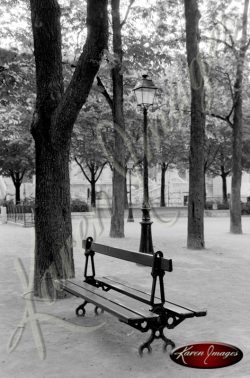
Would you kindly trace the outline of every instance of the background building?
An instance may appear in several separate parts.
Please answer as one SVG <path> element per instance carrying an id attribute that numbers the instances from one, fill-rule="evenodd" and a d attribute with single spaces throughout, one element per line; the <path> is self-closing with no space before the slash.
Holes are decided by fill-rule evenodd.
<path id="1" fill-rule="evenodd" d="M 188 171 L 180 173 L 175 169 L 166 171 L 165 200 L 166 206 L 185 206 L 187 203 L 188 189 Z M 72 199 L 80 199 L 90 204 L 90 192 L 91 188 L 90 184 L 84 176 L 79 167 L 73 163 L 70 168 L 71 190 L 71 195 Z M 111 206 L 112 198 L 112 172 L 108 165 L 103 170 L 103 171 L 96 185 L 96 204 L 100 207 L 106 207 Z M 149 171 L 149 195 L 152 206 L 160 206 L 161 176 L 160 168 L 155 167 Z M 206 176 L 206 195 L 207 201 L 222 202 L 222 181 L 220 177 L 211 178 Z M 143 192 L 142 176 L 140 170 L 132 171 L 132 202 L 134 206 L 140 207 L 142 202 Z M 0 176 L 0 199 L 15 200 L 15 188 L 10 178 Z M 32 180 L 24 182 L 21 187 L 21 199 L 34 199 L 35 193 L 35 175 Z M 241 193 L 243 202 L 246 202 L 246 198 L 250 196 L 250 173 L 243 173 L 242 178 L 242 188 Z M 227 177 L 227 185 L 228 193 L 230 196 L 231 186 L 231 177 Z"/>

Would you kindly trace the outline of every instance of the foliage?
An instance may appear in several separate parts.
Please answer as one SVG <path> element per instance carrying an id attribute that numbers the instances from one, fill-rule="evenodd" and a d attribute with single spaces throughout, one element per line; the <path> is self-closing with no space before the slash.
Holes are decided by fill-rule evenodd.
<path id="1" fill-rule="evenodd" d="M 242 154 L 243 152 L 242 161 L 242 165 L 244 170 L 248 172 L 250 172 L 250 139 L 245 139 L 243 142 L 243 147 Z"/>
<path id="2" fill-rule="evenodd" d="M 78 199 L 72 199 L 71 202 L 71 212 L 88 212 L 89 210 L 87 203 L 84 201 L 82 201 Z"/>
<path id="3" fill-rule="evenodd" d="M 154 165 L 158 163 L 160 164 L 165 163 L 169 169 L 179 166 L 187 165 L 188 156 L 189 136 L 189 130 L 183 125 L 178 125 L 178 119 L 174 126 L 169 119 L 169 115 L 161 111 L 161 116 L 157 116 L 153 120 L 153 124 L 149 131 L 149 154 L 151 154 L 149 161 Z"/>
<path id="4" fill-rule="evenodd" d="M 27 118 L 31 116 L 35 101 L 35 80 L 34 61 L 32 56 L 25 53 L 20 54 L 0 48 L 0 65 L 3 64 L 0 68 L 0 118 L 1 136 L 8 137 L 9 128 L 11 127 L 12 133 L 15 126 L 17 126 Z"/>
<path id="5" fill-rule="evenodd" d="M 215 201 L 217 202 L 211 201 L 206 201 L 205 208 L 207 210 L 212 210 L 215 203 L 216 205 L 217 210 L 228 210 L 229 208 L 229 204 L 228 202 L 224 203 L 226 202 L 221 202 Z"/>
<path id="6" fill-rule="evenodd" d="M 6 137 L 0 139 L 0 174 L 11 177 L 14 183 L 16 175 L 20 175 L 18 179 L 21 183 L 24 176 L 29 177 L 34 173 L 35 162 L 34 151 L 34 144 L 31 136 L 28 131 L 29 119 L 25 119 L 25 120 L 15 127 L 8 130 L 8 138 Z"/>
<path id="7" fill-rule="evenodd" d="M 0 206 L 6 206 L 4 207 L 10 206 L 14 206 L 14 202 L 13 199 L 9 200 L 4 199 L 0 200 Z"/>
<path id="8" fill-rule="evenodd" d="M 214 177 L 217 176 L 221 176 L 223 173 L 230 174 L 232 167 L 232 161 L 231 138 L 231 132 L 229 128 L 220 122 L 216 122 L 208 125 L 207 129 L 211 131 L 207 132 L 208 136 L 208 140 L 207 155 L 211 155 L 210 160 L 208 156 L 207 173 Z"/>
<path id="9" fill-rule="evenodd" d="M 84 108 L 85 112 L 81 112 L 73 131 L 71 153 L 72 160 L 74 160 L 80 168 L 84 176 L 91 185 L 91 206 L 96 207 L 96 201 L 95 184 L 99 179 L 104 167 L 107 162 L 111 160 L 111 154 L 109 154 L 106 144 L 109 137 L 109 121 L 102 120 L 100 111 L 94 102 L 90 103 Z M 103 137 L 107 135 L 107 139 Z M 105 143 L 102 141 L 105 140 Z"/>
<path id="10" fill-rule="evenodd" d="M 226 203 L 218 203 L 217 207 L 219 211 L 220 210 L 228 210 L 229 208 L 229 203 L 228 202 Z"/>
<path id="11" fill-rule="evenodd" d="M 105 114 L 100 112 L 100 110 L 94 101 L 90 104 L 90 100 L 82 113 L 79 115 L 78 120 L 74 128 L 72 138 L 72 144 L 71 153 L 73 158 L 77 157 L 80 161 L 86 165 L 94 162 L 98 165 L 102 165 L 106 161 L 109 156 L 109 152 L 105 149 L 108 145 L 107 141 L 109 128 L 108 127 L 112 125 L 108 119 L 105 120 Z M 106 141 L 104 138 L 104 132 L 105 133 Z M 103 141 L 104 139 L 107 144 L 107 146 Z"/>

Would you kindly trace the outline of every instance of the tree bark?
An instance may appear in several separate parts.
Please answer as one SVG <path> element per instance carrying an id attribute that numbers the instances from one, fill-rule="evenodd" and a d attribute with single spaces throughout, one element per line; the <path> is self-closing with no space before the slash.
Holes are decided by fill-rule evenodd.
<path id="1" fill-rule="evenodd" d="M 241 188 L 242 166 L 242 93 L 243 77 L 245 57 L 249 42 L 247 44 L 247 32 L 248 16 L 249 0 L 245 0 L 242 21 L 242 30 L 241 45 L 238 57 L 236 74 L 236 78 L 234 86 L 234 115 L 232 129 L 233 127 L 232 160 L 232 170 L 231 193 L 230 216 L 230 232 L 236 234 L 242 234 L 241 211 Z"/>
<path id="2" fill-rule="evenodd" d="M 191 249 L 201 249 L 205 247 L 204 238 L 204 132 L 205 126 L 204 91 L 204 80 L 202 74 L 199 53 L 199 23 L 200 15 L 196 0 L 184 0 L 185 7 L 186 29 L 186 39 L 187 59 L 190 73 L 191 95 L 191 127 L 189 164 L 189 190 L 188 213 L 188 232 L 187 247 Z"/>
<path id="3" fill-rule="evenodd" d="M 123 85 L 122 62 L 123 58 L 122 45 L 120 11 L 120 0 L 111 0 L 112 14 L 113 40 L 113 50 L 116 62 L 115 66 L 112 70 L 113 92 L 113 111 L 114 133 L 114 145 L 113 168 L 113 186 L 112 211 L 110 233 L 110 237 L 124 237 L 124 208 L 125 164 L 125 140 L 124 136 L 125 126 L 123 110 Z"/>
<path id="4" fill-rule="evenodd" d="M 222 185 L 223 201 L 224 204 L 228 204 L 227 189 L 227 179 L 228 173 L 226 173 L 224 168 L 225 167 L 221 166 L 221 171 Z"/>
<path id="5" fill-rule="evenodd" d="M 232 156 L 232 173 L 231 188 L 231 192 L 230 221 L 230 232 L 236 234 L 242 234 L 241 211 L 241 188 L 242 166 L 242 100 L 238 98 L 235 108 L 234 122 L 233 131 L 233 143 L 232 147 L 233 151 Z"/>
<path id="6" fill-rule="evenodd" d="M 25 171 L 23 173 L 17 172 L 13 172 L 15 171 L 10 170 L 10 175 L 13 183 L 15 187 L 15 203 L 16 205 L 20 204 L 21 200 L 20 194 L 20 190 L 23 178 Z"/>
<path id="7" fill-rule="evenodd" d="M 21 182 L 17 182 L 13 185 L 15 185 L 15 202 L 16 204 L 20 204 L 21 198 L 20 199 L 20 194 Z"/>
<path id="8" fill-rule="evenodd" d="M 31 129 L 35 141 L 36 157 L 36 194 L 35 217 L 35 234 L 36 238 L 34 284 L 34 294 L 41 297 L 55 295 L 52 278 L 68 278 L 74 276 L 74 267 L 72 243 L 72 233 L 70 205 L 69 155 L 71 134 L 74 123 L 81 108 L 87 98 L 95 76 L 98 71 L 103 51 L 107 47 L 108 30 L 107 7 L 107 0 L 88 0 L 87 7 L 87 22 L 88 30 L 86 42 L 71 81 L 65 93 L 63 87 L 61 41 L 60 8 L 56 0 L 47 0 L 46 2 L 38 0 L 30 0 L 36 71 L 37 97 L 36 106 Z"/>
<path id="9" fill-rule="evenodd" d="M 43 296 L 54 296 L 52 278 L 68 278 L 74 276 L 74 267 L 71 238 L 72 233 L 70 203 L 69 159 L 69 146 L 61 151 L 55 151 L 54 146 L 47 142 L 46 146 L 36 143 L 36 201 L 35 208 L 36 244 L 34 288 L 36 295 Z"/>
<path id="10" fill-rule="evenodd" d="M 207 194 L 206 189 L 206 174 L 204 171 L 204 209 L 206 205 Z"/>
<path id="11" fill-rule="evenodd" d="M 124 188 L 124 209 L 128 209 L 129 205 L 128 207 L 128 197 L 127 182 L 127 175 L 125 172 Z M 128 173 L 128 170 L 127 171 Z"/>
<path id="12" fill-rule="evenodd" d="M 165 162 L 161 164 L 161 192 L 160 203 L 160 207 L 164 207 L 166 206 L 165 199 L 165 182 L 166 168 L 166 164 Z"/>
<path id="13" fill-rule="evenodd" d="M 95 183 L 96 185 L 95 173 L 93 170 L 91 173 L 91 183 L 90 181 L 91 187 L 91 205 L 94 209 L 96 206 L 96 192 Z"/>

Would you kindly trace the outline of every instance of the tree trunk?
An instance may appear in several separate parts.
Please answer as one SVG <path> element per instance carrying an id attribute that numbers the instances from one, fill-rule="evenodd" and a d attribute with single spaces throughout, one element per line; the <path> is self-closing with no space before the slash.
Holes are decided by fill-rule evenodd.
<path id="1" fill-rule="evenodd" d="M 236 234 L 242 234 L 241 211 L 241 188 L 242 166 L 242 92 L 243 78 L 244 64 L 247 48 L 247 32 L 248 14 L 249 0 L 245 0 L 242 22 L 242 30 L 241 45 L 237 63 L 236 78 L 234 86 L 234 106 L 233 129 L 232 158 L 232 170 L 231 193 L 230 218 L 230 232 Z"/>
<path id="2" fill-rule="evenodd" d="M 54 150 L 53 146 L 47 143 L 46 146 L 36 143 L 36 162 L 37 166 L 36 173 L 36 196 L 35 213 L 36 235 L 35 282 L 34 290 L 37 295 L 42 296 L 53 296 L 53 287 L 52 278 L 68 278 L 74 276 L 74 268 L 72 244 L 72 233 L 70 203 L 69 159 L 69 147 L 60 152 Z"/>
<path id="3" fill-rule="evenodd" d="M 112 210 L 110 234 L 111 237 L 124 237 L 124 210 L 125 162 L 125 140 L 124 135 L 125 127 L 123 111 L 123 86 L 122 63 L 123 56 L 122 47 L 121 29 L 120 10 L 120 0 L 111 0 L 112 12 L 113 42 L 113 49 L 116 59 L 116 65 L 112 70 L 113 92 L 113 111 L 114 133 L 114 145 L 113 168 L 113 187 Z"/>
<path id="4" fill-rule="evenodd" d="M 92 177 L 91 182 L 91 205 L 94 209 L 96 206 L 96 191 L 95 187 L 96 181 L 95 182 L 95 177 L 96 176 Z"/>
<path id="5" fill-rule="evenodd" d="M 15 185 L 15 203 L 16 205 L 20 204 L 20 190 L 22 182 L 23 176 L 25 174 L 20 174 L 18 171 L 17 173 L 11 170 L 9 171 L 14 187 Z"/>
<path id="6" fill-rule="evenodd" d="M 124 208 L 127 209 L 128 209 L 128 197 L 127 182 L 127 176 L 125 172 L 124 188 Z M 130 188 L 129 189 L 130 191 Z"/>
<path id="7" fill-rule="evenodd" d="M 35 141 L 36 155 L 36 193 L 35 216 L 35 234 L 36 238 L 34 284 L 34 294 L 41 297 L 54 295 L 53 278 L 66 278 L 74 276 L 74 268 L 72 242 L 72 232 L 70 206 L 69 153 L 72 128 L 79 112 L 86 100 L 99 67 L 103 51 L 107 47 L 108 30 L 107 7 L 107 0 L 87 0 L 87 22 L 88 30 L 86 42 L 70 83 L 65 93 L 63 88 L 61 42 L 60 8 L 56 0 L 48 0 L 44 2 L 36 0 L 30 0 L 36 72 L 37 95 L 36 106 L 31 129 Z"/>
<path id="8" fill-rule="evenodd" d="M 222 185 L 223 201 L 224 204 L 228 204 L 227 189 L 227 174 L 225 172 L 224 167 L 221 167 L 221 171 Z"/>
<path id="9" fill-rule="evenodd" d="M 189 190 L 188 213 L 188 232 L 187 247 L 193 249 L 201 249 L 205 247 L 204 238 L 204 138 L 205 120 L 204 97 L 204 81 L 201 70 L 199 52 L 199 40 L 200 36 L 198 31 L 200 14 L 198 8 L 196 0 L 184 0 L 185 7 L 186 29 L 186 39 L 187 59 L 190 72 L 191 96 L 191 134 L 190 139 L 189 170 Z"/>
<path id="10" fill-rule="evenodd" d="M 204 207 L 206 207 L 206 201 L 207 197 L 205 196 L 207 196 L 206 187 L 206 174 L 204 171 Z"/>
<path id="11" fill-rule="evenodd" d="M 166 168 L 166 164 L 165 162 L 161 164 L 161 192 L 160 203 L 160 207 L 164 207 L 166 206 L 165 199 L 165 182 Z"/>
<path id="12" fill-rule="evenodd" d="M 235 112 L 233 130 L 233 147 L 232 170 L 231 193 L 230 220 L 230 232 L 236 234 L 242 234 L 241 211 L 241 188 L 242 166 L 242 112 L 242 101 L 238 100 L 235 108 Z"/>
<path id="13" fill-rule="evenodd" d="M 20 193 L 21 183 L 20 181 L 16 181 L 14 184 L 15 188 L 15 202 L 16 204 L 20 204 Z"/>

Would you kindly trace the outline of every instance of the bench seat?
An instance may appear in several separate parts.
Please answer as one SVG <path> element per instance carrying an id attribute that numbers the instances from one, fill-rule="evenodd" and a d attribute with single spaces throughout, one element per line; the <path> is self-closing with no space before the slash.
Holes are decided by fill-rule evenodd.
<path id="1" fill-rule="evenodd" d="M 122 321 L 128 323 L 131 321 L 142 321 L 157 318 L 160 316 L 148 310 L 142 307 L 144 306 L 139 306 L 137 302 L 125 296 L 124 295 L 116 298 L 108 293 L 99 289 L 92 285 L 85 282 L 76 279 L 72 279 L 65 281 L 60 281 L 60 288 L 78 297 L 82 298 L 88 302 L 93 304 L 114 315 Z"/>

